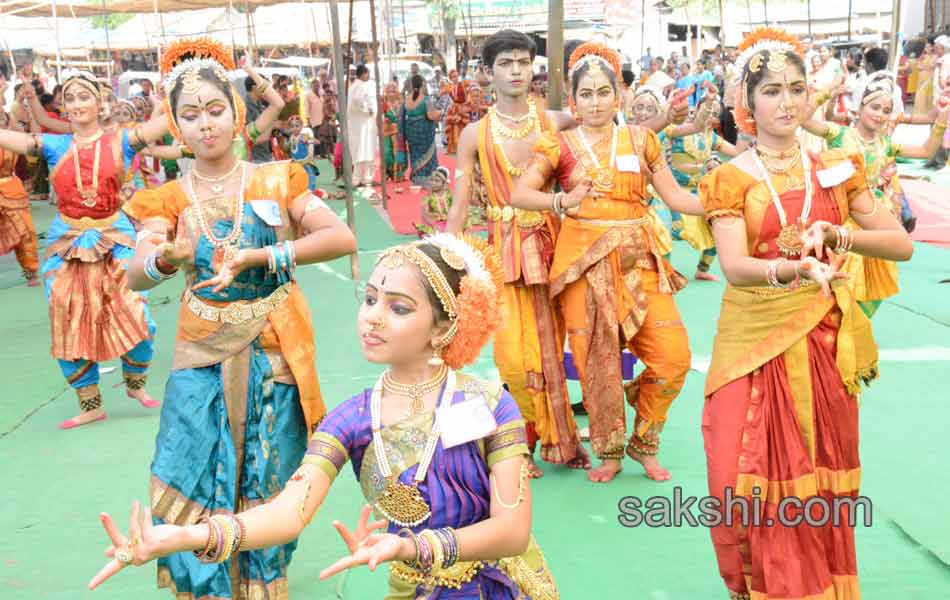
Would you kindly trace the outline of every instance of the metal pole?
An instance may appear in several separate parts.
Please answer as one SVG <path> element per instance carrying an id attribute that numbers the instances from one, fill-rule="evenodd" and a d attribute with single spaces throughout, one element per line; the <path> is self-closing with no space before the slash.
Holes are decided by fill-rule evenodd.
<path id="1" fill-rule="evenodd" d="M 768 26 L 769 22 L 767 10 L 767 0 L 763 0 L 764 17 L 765 21 L 765 25 Z"/>
<path id="2" fill-rule="evenodd" d="M 563 0 L 550 0 L 549 5 L 547 50 L 549 80 L 548 107 L 552 110 L 562 110 L 562 93 L 564 50 L 564 34 L 563 25 L 564 9 Z"/>
<path id="3" fill-rule="evenodd" d="M 251 13 L 248 0 L 244 1 L 247 32 L 246 37 L 248 58 L 249 64 L 253 65 L 256 61 L 255 50 L 253 41 Z"/>
<path id="4" fill-rule="evenodd" d="M 348 36 L 347 50 L 348 58 L 352 65 L 356 63 L 356 61 L 352 49 L 354 22 L 354 0 L 350 0 L 349 5 L 349 13 Z"/>
<path id="5" fill-rule="evenodd" d="M 747 16 L 748 26 L 751 30 L 753 24 L 752 17 L 751 9 L 750 0 L 746 0 L 747 10 Z"/>
<path id="6" fill-rule="evenodd" d="M 850 41 L 852 38 L 852 0 L 848 0 L 848 40 Z"/>
<path id="7" fill-rule="evenodd" d="M 377 31 L 375 4 L 375 0 L 369 0 L 371 16 L 372 30 L 372 36 L 371 53 L 374 66 L 375 86 L 377 104 L 376 119 L 379 146 L 380 166 L 380 175 L 382 202 L 384 210 L 388 210 L 388 194 L 386 186 L 387 175 L 383 150 L 384 144 L 383 123 L 385 118 L 381 109 L 383 105 L 380 88 L 381 88 Z"/>
<path id="8" fill-rule="evenodd" d="M 811 0 L 807 0 L 807 16 L 808 34 L 810 38 L 812 35 L 812 30 L 811 7 Z"/>
<path id="9" fill-rule="evenodd" d="M 54 22 L 55 36 L 57 67 L 57 82 L 61 82 L 62 57 L 61 52 L 59 32 L 59 27 L 57 13 L 57 0 L 52 0 L 52 14 Z"/>
<path id="10" fill-rule="evenodd" d="M 720 48 L 722 52 L 722 55 L 724 55 L 726 45 L 725 38 L 726 37 L 724 7 L 724 0 L 719 0 L 718 3 L 719 11 L 720 29 L 719 36 Z"/>
<path id="11" fill-rule="evenodd" d="M 900 29 L 901 0 L 893 0 L 892 17 L 891 36 L 889 52 L 889 65 L 891 70 L 895 72 L 897 67 L 898 43 L 898 32 Z"/>
<path id="12" fill-rule="evenodd" d="M 641 0 L 641 49 L 640 53 L 641 57 L 641 62 L 644 55 L 645 57 L 645 31 L 646 9 L 646 0 Z M 642 63 L 641 68 L 642 70 Z"/>
<path id="13" fill-rule="evenodd" d="M 348 144 L 347 110 L 348 92 L 345 85 L 345 74 L 343 62 L 338 5 L 337 0 L 329 0 L 331 26 L 333 38 L 334 70 L 338 88 L 338 102 L 344 177 L 343 177 L 346 196 L 347 225 L 356 236 L 356 230 L 352 183 L 351 179 L 352 167 L 352 159 L 350 155 Z M 360 279 L 359 270 L 358 253 L 354 253 L 350 256 L 351 278 L 355 280 Z"/>

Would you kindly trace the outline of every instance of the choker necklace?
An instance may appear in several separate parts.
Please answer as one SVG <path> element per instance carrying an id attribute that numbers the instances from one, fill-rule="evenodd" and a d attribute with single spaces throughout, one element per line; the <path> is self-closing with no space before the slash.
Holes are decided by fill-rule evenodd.
<path id="1" fill-rule="evenodd" d="M 191 171 L 196 179 L 209 183 L 212 192 L 218 194 L 222 193 L 224 188 L 223 182 L 232 176 L 240 165 L 240 161 L 238 159 L 231 169 L 225 174 L 218 176 L 209 176 L 203 175 L 198 171 L 197 167 L 193 167 Z"/>
<path id="2" fill-rule="evenodd" d="M 427 438 L 424 451 L 420 459 L 411 486 L 403 483 L 392 473 L 381 432 L 381 399 L 384 381 L 381 377 L 374 386 L 371 399 L 371 416 L 373 447 L 380 473 L 387 482 L 376 501 L 375 508 L 385 517 L 392 522 L 403 527 L 415 527 L 431 516 L 431 509 L 417 487 L 425 478 L 436 449 L 441 432 L 441 426 L 438 410 L 433 418 L 433 426 Z M 447 371 L 445 375 L 445 385 L 438 407 L 449 407 L 454 394 L 456 378 L 454 371 Z"/>
<path id="3" fill-rule="evenodd" d="M 534 104 L 533 100 L 529 98 L 528 103 L 529 107 L 529 111 L 523 115 L 516 117 L 508 115 L 499 111 L 493 105 L 491 110 L 500 117 L 506 120 L 516 123 L 520 123 L 525 121 L 531 118 L 534 111 L 530 110 L 533 108 Z"/>
<path id="4" fill-rule="evenodd" d="M 768 189 L 781 226 L 776 242 L 780 253 L 786 257 L 799 256 L 803 246 L 802 235 L 807 225 L 812 206 L 813 188 L 810 160 L 804 148 L 799 149 L 803 170 L 805 190 L 805 198 L 800 217 L 794 224 L 789 224 L 779 196 L 772 183 L 770 174 L 756 151 L 752 151 L 752 157 L 761 174 L 763 180 Z"/>
<path id="5" fill-rule="evenodd" d="M 405 384 L 397 382 L 393 379 L 390 371 L 386 371 L 383 375 L 382 379 L 383 389 L 388 392 L 398 395 L 410 398 L 411 402 L 407 417 L 412 417 L 423 413 L 423 398 L 428 394 L 439 389 L 446 377 L 448 369 L 443 363 L 434 376 L 428 380 L 419 383 L 409 384 Z"/>
<path id="6" fill-rule="evenodd" d="M 82 138 L 77 134 L 73 134 L 73 139 L 77 145 L 88 145 L 100 139 L 104 134 L 104 130 L 100 128 L 94 134 L 87 138 Z"/>
<path id="7" fill-rule="evenodd" d="M 755 148 L 759 154 L 773 159 L 782 160 L 791 158 L 797 155 L 801 152 L 801 148 L 797 144 L 785 150 L 776 150 L 760 144 L 756 144 Z"/>

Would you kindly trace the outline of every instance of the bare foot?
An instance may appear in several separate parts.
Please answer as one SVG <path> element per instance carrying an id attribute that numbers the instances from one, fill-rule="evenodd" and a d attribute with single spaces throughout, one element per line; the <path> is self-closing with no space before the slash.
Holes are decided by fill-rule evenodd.
<path id="1" fill-rule="evenodd" d="M 144 387 L 143 388 L 136 390 L 127 389 L 127 396 L 138 401 L 143 408 L 155 408 L 160 406 L 160 402 L 152 398 L 148 393 Z"/>
<path id="2" fill-rule="evenodd" d="M 656 456 L 638 453 L 628 446 L 627 455 L 634 460 L 640 463 L 644 467 L 647 477 L 655 481 L 667 481 L 671 479 L 671 473 L 661 466 Z"/>
<path id="3" fill-rule="evenodd" d="M 578 443 L 576 451 L 577 453 L 574 459 L 569 461 L 564 465 L 571 469 L 583 470 L 587 470 L 591 469 L 592 464 L 588 453 L 582 444 Z"/>
<path id="4" fill-rule="evenodd" d="M 37 287 L 41 285 L 41 283 L 38 277 L 32 277 L 26 279 L 28 287 Z"/>
<path id="5" fill-rule="evenodd" d="M 593 482 L 598 483 L 609 483 L 622 469 L 621 461 L 617 459 L 605 459 L 597 468 L 591 469 L 588 473 L 588 479 Z"/>
<path id="6" fill-rule="evenodd" d="M 694 276 L 696 280 L 708 281 L 717 282 L 721 279 L 716 275 L 709 272 L 705 272 L 697 270 Z"/>
<path id="7" fill-rule="evenodd" d="M 107 416 L 104 410 L 100 408 L 93 410 L 84 412 L 72 418 L 66 420 L 59 424 L 59 428 L 65 430 L 70 429 L 98 421 L 105 420 Z"/>
<path id="8" fill-rule="evenodd" d="M 542 470 L 538 467 L 535 461 L 533 456 L 529 456 L 528 474 L 531 479 L 537 479 L 542 478 L 544 474 Z"/>

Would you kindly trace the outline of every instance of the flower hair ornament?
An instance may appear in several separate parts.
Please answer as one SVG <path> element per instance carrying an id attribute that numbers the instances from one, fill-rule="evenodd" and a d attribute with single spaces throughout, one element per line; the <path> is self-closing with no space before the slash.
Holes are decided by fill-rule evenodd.
<path id="1" fill-rule="evenodd" d="M 579 46 L 572 52 L 568 64 L 568 81 L 572 81 L 576 71 L 588 64 L 589 71 L 608 71 L 614 73 L 614 81 L 620 81 L 622 77 L 621 62 L 620 55 L 614 50 L 603 44 L 595 42 L 585 42 Z M 569 94 L 569 102 L 572 113 L 576 112 L 573 94 Z"/>
<path id="2" fill-rule="evenodd" d="M 658 112 L 665 109 L 667 102 L 662 90 L 654 86 L 645 84 L 637 88 L 634 94 L 634 102 L 642 96 L 647 96 L 652 98 L 657 107 Z"/>
<path id="3" fill-rule="evenodd" d="M 445 233 L 437 233 L 420 241 L 391 248 L 382 254 L 378 263 L 393 269 L 410 262 L 420 269 L 452 323 L 436 348 L 435 362 L 442 361 L 453 369 L 458 369 L 474 361 L 502 322 L 498 295 L 502 279 L 500 259 L 491 247 L 481 239 L 469 236 L 457 236 Z M 434 261 L 418 248 L 426 243 L 439 249 L 441 258 L 450 268 L 462 273 L 459 294 L 455 294 L 444 275 Z"/>
<path id="4" fill-rule="evenodd" d="M 738 130 L 751 135 L 756 135 L 756 127 L 751 112 L 751 105 L 748 98 L 747 84 L 749 73 L 757 73 L 763 68 L 776 72 L 784 72 L 788 65 L 788 53 L 794 53 L 800 57 L 804 56 L 804 48 L 798 39 L 781 29 L 769 27 L 760 27 L 747 34 L 737 48 L 739 54 L 734 64 L 741 75 L 740 83 L 736 88 L 736 100 L 733 112 Z M 770 54 L 768 60 L 762 53 L 766 51 Z"/>
<path id="5" fill-rule="evenodd" d="M 235 134 L 243 132 L 246 114 L 246 108 L 241 97 L 232 87 L 228 78 L 228 72 L 236 68 L 232 54 L 227 48 L 218 42 L 209 38 L 196 39 L 179 39 L 163 49 L 161 65 L 162 85 L 165 92 L 164 107 L 168 122 L 169 131 L 178 142 L 182 142 L 182 136 L 175 120 L 173 107 L 171 105 L 171 93 L 180 80 L 182 85 L 181 89 L 184 94 L 195 94 L 201 85 L 201 71 L 207 69 L 213 72 L 218 80 L 229 87 L 235 115 Z"/>

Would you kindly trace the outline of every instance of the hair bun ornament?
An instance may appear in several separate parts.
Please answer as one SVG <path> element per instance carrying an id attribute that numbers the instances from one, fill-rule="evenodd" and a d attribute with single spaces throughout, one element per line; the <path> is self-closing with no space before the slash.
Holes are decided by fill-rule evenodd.
<path id="1" fill-rule="evenodd" d="M 451 368 L 458 369 L 475 361 L 502 322 L 499 294 L 503 278 L 500 258 L 491 246 L 479 238 L 468 236 L 457 236 L 445 233 L 440 233 L 423 238 L 423 243 L 429 243 L 439 248 L 444 260 L 446 255 L 454 256 L 453 262 L 462 260 L 465 272 L 460 282 L 460 290 L 456 300 L 455 335 L 441 353 L 442 360 Z M 446 260 L 450 267 L 456 267 Z"/>
<path id="2" fill-rule="evenodd" d="M 168 75 L 179 63 L 191 59 L 210 59 L 219 64 L 225 69 L 229 71 L 236 68 L 232 53 L 222 43 L 207 37 L 183 38 L 176 41 L 163 48 L 160 72 L 163 77 Z"/>

